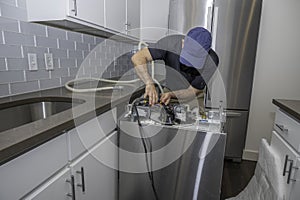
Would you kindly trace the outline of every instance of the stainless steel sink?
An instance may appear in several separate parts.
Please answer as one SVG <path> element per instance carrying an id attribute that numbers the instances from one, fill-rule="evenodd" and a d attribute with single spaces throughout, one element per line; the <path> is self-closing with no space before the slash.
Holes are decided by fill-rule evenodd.
<path id="1" fill-rule="evenodd" d="M 47 98 L 36 98 L 28 99 L 20 101 L 12 102 L 6 105 L 2 105 L 2 108 L 0 108 L 0 132 L 21 126 L 22 125 L 38 120 L 42 119 L 46 119 L 48 117 L 66 110 L 85 102 L 82 100 L 73 100 L 70 98 Z"/>

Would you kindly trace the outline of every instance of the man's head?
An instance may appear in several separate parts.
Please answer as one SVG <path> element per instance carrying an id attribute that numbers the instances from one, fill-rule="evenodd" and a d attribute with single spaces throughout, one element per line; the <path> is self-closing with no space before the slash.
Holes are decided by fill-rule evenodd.
<path id="1" fill-rule="evenodd" d="M 202 27 L 195 27 L 188 32 L 184 40 L 184 44 L 180 55 L 180 62 L 185 65 L 187 66 L 194 67 L 198 69 L 202 68 L 204 64 L 209 51 L 211 47 L 212 40 L 211 35 L 209 31 Z"/>

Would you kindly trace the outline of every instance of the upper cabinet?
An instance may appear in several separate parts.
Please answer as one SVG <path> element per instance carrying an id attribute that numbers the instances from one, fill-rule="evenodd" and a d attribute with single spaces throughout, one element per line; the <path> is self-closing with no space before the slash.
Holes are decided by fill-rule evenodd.
<path id="1" fill-rule="evenodd" d="M 112 33 L 111 31 L 105 30 L 105 0 L 27 0 L 27 9 L 28 21 L 33 22 L 37 22 L 42 23 L 48 25 L 52 25 L 65 28 L 76 31 L 87 32 L 95 32 L 95 30 L 99 30 L 98 35 L 106 36 L 107 32 Z"/>
<path id="2" fill-rule="evenodd" d="M 153 0 L 149 1 L 145 0 L 27 0 L 27 6 L 28 20 L 32 22 L 38 22 L 65 28 L 76 31 L 95 34 L 96 35 L 108 37 L 112 35 L 121 33 L 122 36 L 132 36 L 147 41 L 155 41 L 167 34 L 169 10 L 169 0 L 164 1 L 158 0 Z"/>
<path id="3" fill-rule="evenodd" d="M 92 23 L 96 25 L 104 26 L 105 19 L 104 16 L 104 0 L 69 0 L 68 9 L 69 13 L 67 14 L 70 16 L 84 21 Z M 113 0 L 108 1 L 109 2 Z"/>
<path id="4" fill-rule="evenodd" d="M 150 0 L 152 1 L 146 0 L 140 0 L 141 2 L 141 40 L 148 42 L 155 42 L 168 34 L 168 29 L 169 9 L 169 0 Z"/>
<path id="5" fill-rule="evenodd" d="M 127 18 L 126 24 L 126 28 L 125 30 L 127 34 L 135 37 L 138 38 L 140 37 L 140 27 L 141 9 L 141 5 L 140 0 L 126 0 L 127 6 L 126 14 Z"/>
<path id="6" fill-rule="evenodd" d="M 121 32 L 121 33 L 125 31 L 126 23 L 126 1 L 124 0 L 106 0 L 105 3 L 105 24 L 107 28 Z"/>

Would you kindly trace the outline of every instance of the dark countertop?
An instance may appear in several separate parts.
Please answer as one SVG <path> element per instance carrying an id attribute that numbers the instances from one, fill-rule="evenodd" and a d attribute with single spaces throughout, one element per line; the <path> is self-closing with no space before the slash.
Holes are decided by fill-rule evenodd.
<path id="1" fill-rule="evenodd" d="M 292 116 L 299 121 L 300 121 L 300 100 L 296 100 L 278 99 L 273 99 L 272 103 L 279 107 L 279 108 L 283 110 Z"/>
<path id="2" fill-rule="evenodd" d="M 85 102 L 72 108 L 43 119 L 28 123 L 18 127 L 0 132 L 0 165 L 5 163 L 52 139 L 75 127 L 76 126 L 85 122 L 101 114 L 122 103 L 129 102 L 131 94 L 140 95 L 142 91 L 140 87 L 134 86 L 126 86 L 126 88 L 122 90 L 114 90 L 86 93 L 73 93 L 67 90 L 63 87 L 51 89 L 3 98 L 0 98 L 0 109 L 4 109 L 18 103 L 24 104 L 29 102 L 33 99 L 38 99 L 46 101 L 51 101 L 60 100 L 63 98 L 83 99 Z"/>

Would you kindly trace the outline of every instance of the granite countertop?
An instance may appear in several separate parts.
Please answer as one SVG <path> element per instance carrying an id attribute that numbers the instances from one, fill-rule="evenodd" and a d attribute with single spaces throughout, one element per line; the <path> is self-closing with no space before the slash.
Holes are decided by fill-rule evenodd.
<path id="1" fill-rule="evenodd" d="M 278 99 L 273 99 L 273 104 L 274 104 L 292 116 L 299 121 L 300 121 L 300 100 L 296 100 Z"/>
<path id="2" fill-rule="evenodd" d="M 23 104 L 30 103 L 33 99 L 37 99 L 45 101 L 52 101 L 72 98 L 83 100 L 84 103 L 82 103 L 72 108 L 43 119 L 42 119 L 25 124 L 18 127 L 0 132 L 0 165 L 5 163 L 52 139 L 75 127 L 75 126 L 83 123 L 101 114 L 122 103 L 128 102 L 132 94 L 138 95 L 142 92 L 141 88 L 138 89 L 134 86 L 126 86 L 125 90 L 111 90 L 87 93 L 73 93 L 67 90 L 63 87 L 51 89 L 35 92 L 3 98 L 0 98 L 0 109 L 13 106 L 19 103 Z"/>

